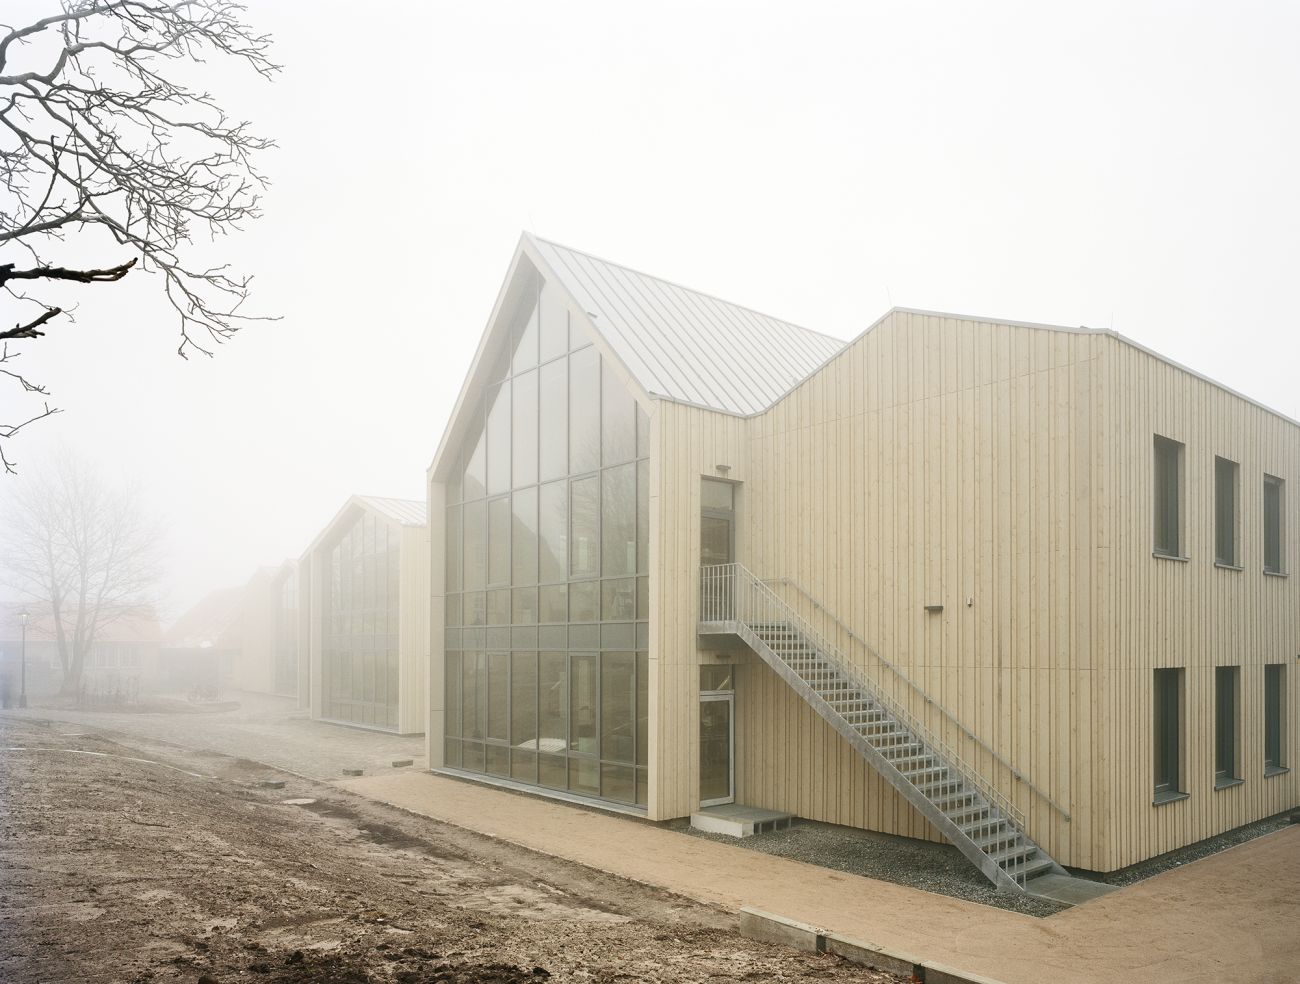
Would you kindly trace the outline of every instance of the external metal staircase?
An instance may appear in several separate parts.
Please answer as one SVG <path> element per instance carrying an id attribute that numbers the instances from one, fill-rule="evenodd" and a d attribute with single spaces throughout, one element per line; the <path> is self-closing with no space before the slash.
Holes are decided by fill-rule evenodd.
<path id="1" fill-rule="evenodd" d="M 1066 871 L 1026 834 L 1024 813 L 965 761 L 948 741 L 921 722 L 880 684 L 871 682 L 842 652 L 774 591 L 739 564 L 703 567 L 700 635 L 738 637 L 859 751 L 869 764 L 925 816 L 993 883 L 1002 889 L 1033 892 L 1030 882 L 1044 875 L 1065 875 Z M 1015 781 L 1025 781 L 1011 769 Z M 963 728 L 965 737 L 978 741 Z"/>

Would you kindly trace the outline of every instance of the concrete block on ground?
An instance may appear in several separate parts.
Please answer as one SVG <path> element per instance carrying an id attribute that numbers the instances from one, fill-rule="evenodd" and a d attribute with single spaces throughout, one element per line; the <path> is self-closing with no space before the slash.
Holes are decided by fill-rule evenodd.
<path id="1" fill-rule="evenodd" d="M 267 780 L 265 779 L 258 782 L 258 785 L 263 788 L 276 789 L 283 789 L 286 783 L 282 780 Z"/>
<path id="2" fill-rule="evenodd" d="M 1001 984 L 1001 982 L 980 975 L 958 970 L 936 962 L 928 961 L 921 964 L 923 971 L 921 978 L 927 984 Z"/>
<path id="3" fill-rule="evenodd" d="M 741 934 L 750 939 L 783 945 L 805 952 L 822 953 L 825 949 L 825 937 L 821 929 L 770 913 L 744 906 L 741 911 Z"/>
<path id="4" fill-rule="evenodd" d="M 413 759 L 400 759 L 391 761 L 391 766 L 394 768 L 398 768 L 410 766 L 413 764 Z"/>
<path id="5" fill-rule="evenodd" d="M 898 951 L 887 949 L 877 944 L 853 939 L 835 934 L 827 934 L 825 938 L 825 952 L 838 956 L 852 963 L 882 971 L 893 973 L 908 978 L 924 979 L 921 969 L 922 962 L 918 957 Z"/>
<path id="6" fill-rule="evenodd" d="M 359 776 L 363 775 L 363 770 L 359 769 L 348 769 L 346 768 L 342 770 L 343 775 L 348 776 Z"/>

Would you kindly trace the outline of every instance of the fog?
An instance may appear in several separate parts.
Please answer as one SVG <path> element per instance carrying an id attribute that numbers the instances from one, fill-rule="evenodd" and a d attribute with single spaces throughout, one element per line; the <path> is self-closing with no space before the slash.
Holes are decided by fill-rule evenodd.
<path id="1" fill-rule="evenodd" d="M 262 218 L 214 252 L 256 278 L 250 308 L 280 320 L 253 324 L 209 358 L 177 359 L 175 322 L 152 276 L 78 288 L 77 322 L 53 325 L 47 338 L 23 344 L 26 373 L 49 386 L 60 415 L 32 426 L 11 447 L 21 475 L 0 480 L 0 511 L 14 486 L 62 446 L 129 481 L 167 522 L 163 616 L 173 616 L 210 589 L 245 582 L 256 567 L 298 556 L 350 493 L 422 498 L 423 479 L 522 229 L 840 337 L 853 337 L 893 305 L 1116 330 L 1283 412 L 1300 417 L 1292 292 L 1300 257 L 1300 140 L 1295 123 L 1297 8 L 1279 3 L 1054 5 L 657 3 L 653 5 L 446 3 L 408 5 L 252 0 L 249 19 L 275 36 L 284 75 L 273 84 L 214 62 L 205 83 L 224 105 L 281 145 L 259 163 L 272 180 Z M 17 24 L 48 13 L 49 2 L 6 0 L 3 20 Z"/>

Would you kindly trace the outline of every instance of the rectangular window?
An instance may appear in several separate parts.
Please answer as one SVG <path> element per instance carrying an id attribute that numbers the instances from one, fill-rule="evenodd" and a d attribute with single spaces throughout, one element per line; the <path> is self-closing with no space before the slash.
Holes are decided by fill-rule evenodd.
<path id="1" fill-rule="evenodd" d="M 1227 566 L 1238 566 L 1237 551 L 1237 488 L 1239 469 L 1236 463 L 1221 457 L 1215 457 L 1215 535 L 1216 563 Z"/>
<path id="2" fill-rule="evenodd" d="M 1215 787 L 1231 784 L 1239 778 L 1236 759 L 1237 691 L 1238 667 L 1215 667 Z"/>
<path id="3" fill-rule="evenodd" d="M 510 486 L 511 451 L 510 446 L 511 421 L 510 394 L 509 383 L 494 386 L 490 392 L 487 425 L 487 487 L 489 495 L 508 491 Z"/>
<path id="4" fill-rule="evenodd" d="M 510 574 L 510 541 L 511 527 L 510 502 L 508 496 L 488 501 L 488 585 L 509 584 Z"/>
<path id="5" fill-rule="evenodd" d="M 539 448 L 538 415 L 538 373 L 534 370 L 513 378 L 512 461 L 512 482 L 514 489 L 537 483 Z"/>
<path id="6" fill-rule="evenodd" d="M 538 492 L 536 487 L 517 491 L 512 496 L 513 527 L 512 532 L 513 538 L 511 554 L 512 585 L 530 585 L 537 582 L 538 560 L 538 529 L 537 524 Z"/>
<path id="7" fill-rule="evenodd" d="M 1285 693 L 1285 666 L 1278 664 L 1264 666 L 1264 762 L 1266 775 L 1282 771 L 1287 767 L 1284 747 Z"/>
<path id="8" fill-rule="evenodd" d="M 567 360 L 560 359 L 542 366 L 540 373 L 539 431 L 540 435 L 540 477 L 544 481 L 562 477 L 567 473 L 568 457 L 568 393 Z"/>
<path id="9" fill-rule="evenodd" d="M 1158 556 L 1181 557 L 1180 546 L 1180 525 L 1182 444 L 1157 435 L 1154 439 L 1154 551 Z"/>
<path id="10" fill-rule="evenodd" d="M 570 486 L 570 555 L 569 572 L 571 577 L 584 577 L 599 575 L 599 491 L 598 478 L 594 477 L 573 481 Z"/>
<path id="11" fill-rule="evenodd" d="M 615 376 L 609 365 L 603 363 L 601 424 L 602 434 L 602 460 L 605 465 L 618 464 L 636 458 L 636 424 L 637 404 L 628 390 Z"/>
<path id="12" fill-rule="evenodd" d="M 1282 573 L 1285 560 L 1283 547 L 1284 527 L 1284 481 L 1273 476 L 1265 475 L 1263 491 L 1264 523 L 1264 571 L 1271 573 Z"/>
<path id="13" fill-rule="evenodd" d="M 1180 766 L 1181 724 L 1180 720 L 1182 680 L 1182 669 L 1159 669 L 1154 671 L 1154 759 L 1155 799 L 1157 803 L 1178 797 L 1181 791 Z"/>
<path id="14" fill-rule="evenodd" d="M 569 358 L 569 474 L 580 474 L 597 469 L 600 462 L 600 358 L 594 347 L 588 347 L 572 354 Z"/>
<path id="15" fill-rule="evenodd" d="M 567 483 L 561 481 L 540 486 L 539 518 L 540 544 L 539 571 L 541 583 L 551 583 L 566 579 L 568 567 L 567 546 L 568 506 Z"/>
<path id="16" fill-rule="evenodd" d="M 606 469 L 602 472 L 602 525 L 601 529 L 602 559 L 601 572 L 605 577 L 636 574 L 637 566 L 636 464 L 630 463 Z"/>

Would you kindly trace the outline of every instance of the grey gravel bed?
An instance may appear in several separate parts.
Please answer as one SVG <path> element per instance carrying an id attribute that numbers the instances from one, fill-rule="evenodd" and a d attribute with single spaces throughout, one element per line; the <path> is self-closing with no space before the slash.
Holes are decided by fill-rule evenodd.
<path id="1" fill-rule="evenodd" d="M 811 821 L 798 821 L 789 829 L 740 839 L 697 831 L 684 819 L 670 825 L 691 835 L 824 867 L 1039 917 L 1051 916 L 1067 907 L 995 889 L 954 846 Z M 1076 875 L 1123 887 L 1288 826 L 1288 811 L 1103 876 L 1075 871 Z"/>
<path id="2" fill-rule="evenodd" d="M 695 836 L 841 871 L 1035 916 L 1049 916 L 1066 908 L 1062 905 L 1006 892 L 998 892 L 955 847 L 863 830 L 810 821 L 797 821 L 791 828 L 740 839 L 697 831 L 684 820 L 672 823 L 674 827 Z"/>
<path id="3" fill-rule="evenodd" d="M 1211 855 L 1289 826 L 1288 816 L 1296 811 L 1290 810 L 1167 853 L 1100 877 L 1105 883 L 1120 886 L 1130 885 L 1162 872 Z"/>

